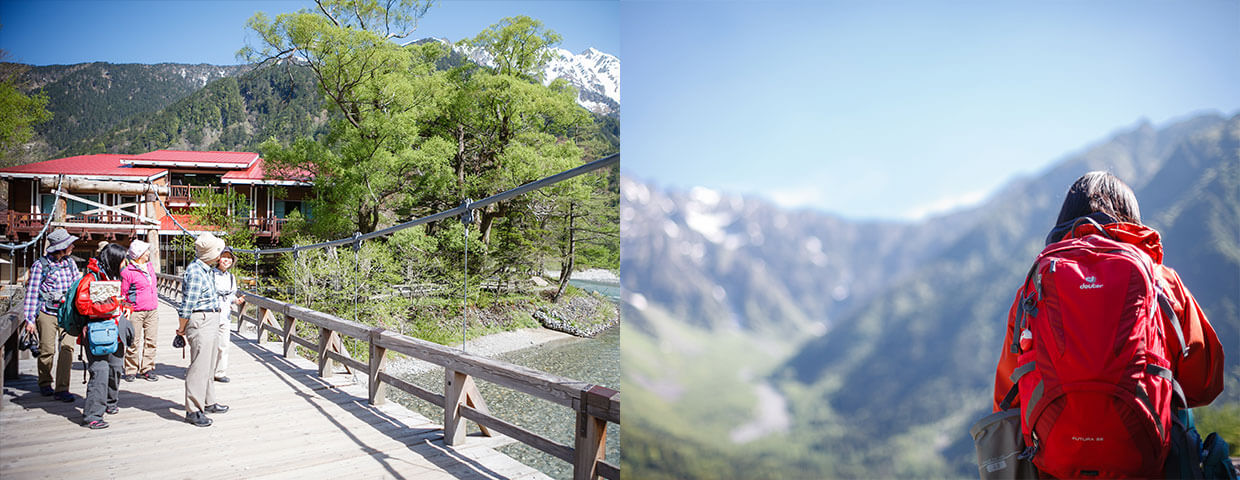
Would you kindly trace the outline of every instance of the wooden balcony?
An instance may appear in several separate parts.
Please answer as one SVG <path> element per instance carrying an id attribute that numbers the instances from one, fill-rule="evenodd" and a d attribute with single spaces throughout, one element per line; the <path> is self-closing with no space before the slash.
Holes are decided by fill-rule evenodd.
<path id="1" fill-rule="evenodd" d="M 222 187 L 214 186 L 173 185 L 169 187 L 169 194 L 166 201 L 170 204 L 179 204 L 188 205 L 192 203 L 194 195 L 203 192 L 213 192 L 218 193 L 222 191 Z"/>
<path id="2" fill-rule="evenodd" d="M 69 233 L 80 236 L 86 235 L 111 237 L 117 234 L 129 234 L 140 229 L 152 228 L 154 226 L 146 226 L 135 218 L 123 215 L 102 213 L 86 215 L 69 215 L 59 226 L 64 226 Z M 48 218 L 48 214 L 16 212 L 0 209 L 0 233 L 9 238 L 20 236 L 30 238 L 40 232 Z M 256 237 L 275 240 L 279 238 L 288 219 L 269 217 L 247 217 L 241 219 L 248 228 L 254 232 Z M 184 226 L 192 230 L 200 229 L 193 221 L 192 215 L 174 213 L 173 217 Z M 171 218 L 165 217 L 158 228 L 165 230 L 178 230 Z M 214 228 L 203 228 L 203 230 L 214 230 Z"/>

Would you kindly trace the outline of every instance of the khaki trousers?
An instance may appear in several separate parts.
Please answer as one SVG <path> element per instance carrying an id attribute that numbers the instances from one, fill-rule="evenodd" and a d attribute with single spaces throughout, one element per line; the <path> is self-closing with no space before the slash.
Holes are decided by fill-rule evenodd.
<path id="1" fill-rule="evenodd" d="M 131 375 L 146 373 L 154 369 L 156 353 L 159 316 L 157 309 L 148 311 L 134 311 L 130 317 L 134 330 L 133 345 L 126 348 L 124 362 L 124 374 Z"/>
<path id="2" fill-rule="evenodd" d="M 185 406 L 187 413 L 201 412 L 208 406 L 216 403 L 214 389 L 214 377 L 219 316 L 218 312 L 193 312 L 190 317 L 185 329 L 185 336 L 190 353 L 191 361 L 186 373 L 185 384 L 186 393 Z"/>
<path id="3" fill-rule="evenodd" d="M 220 319 L 217 331 L 217 359 L 216 367 L 214 371 L 214 377 L 226 377 L 229 354 L 228 350 L 231 343 L 230 335 L 231 327 L 231 318 L 230 314 L 232 309 L 230 308 L 220 314 Z M 225 305 L 222 300 L 221 305 Z"/>
<path id="4" fill-rule="evenodd" d="M 55 392 L 68 391 L 73 359 L 73 352 L 77 345 L 77 336 L 64 335 L 61 339 L 60 335 L 63 330 L 59 328 L 56 317 L 45 312 L 40 312 L 36 319 L 36 326 L 39 336 L 40 354 L 37 361 L 38 383 L 39 387 L 49 387 L 53 385 L 53 365 L 55 369 Z"/>

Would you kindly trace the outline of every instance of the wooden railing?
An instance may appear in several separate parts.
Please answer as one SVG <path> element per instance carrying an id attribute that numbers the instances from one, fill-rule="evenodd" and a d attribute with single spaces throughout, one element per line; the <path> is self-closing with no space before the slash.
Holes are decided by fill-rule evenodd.
<path id="1" fill-rule="evenodd" d="M 23 327 L 25 322 L 22 316 L 22 308 L 23 302 L 17 300 L 7 312 L 0 313 L 0 392 L 3 388 L 5 374 L 9 368 L 8 361 L 10 357 L 15 361 L 18 357 L 18 352 L 15 345 L 10 345 L 8 341 L 18 329 Z M 0 298 L 10 298 L 25 294 L 25 290 L 22 285 L 6 286 L 0 289 Z M 11 352 L 6 349 L 15 348 Z M 0 402 L 1 408 L 4 402 Z"/>
<path id="2" fill-rule="evenodd" d="M 80 233 L 87 230 L 126 227 L 135 228 L 141 224 L 137 219 L 129 216 L 109 213 L 86 214 L 69 215 L 65 218 L 63 226 L 72 233 Z M 41 231 L 49 216 L 48 214 L 5 211 L 2 216 L 5 223 L 7 234 L 23 233 L 33 235 Z"/>
<path id="3" fill-rule="evenodd" d="M 392 332 L 379 327 L 371 327 L 248 292 L 241 291 L 247 303 L 258 308 L 253 316 L 239 311 L 239 321 L 254 323 L 260 343 L 266 342 L 268 332 L 282 338 L 285 357 L 295 343 L 317 353 L 319 376 L 331 376 L 328 360 L 341 363 L 356 372 L 366 373 L 369 381 L 369 404 L 385 403 L 385 389 L 390 386 L 444 408 L 444 443 L 449 446 L 463 444 L 466 438 L 465 419 L 475 421 L 486 435 L 493 430 L 574 465 L 574 479 L 592 479 L 600 476 L 612 480 L 619 480 L 619 467 L 603 460 L 607 423 L 620 423 L 620 394 L 614 390 L 558 376 L 521 366 L 476 356 L 441 345 Z M 474 377 L 571 408 L 577 412 L 574 446 L 564 445 L 491 415 L 475 384 Z M 432 392 L 384 372 L 387 351 L 395 352 L 444 367 L 445 380 L 444 394 Z M 364 363 L 344 355 L 340 340 L 341 335 L 361 340 L 369 346 L 369 362 Z M 181 295 L 181 277 L 159 274 L 159 290 L 167 295 Z M 317 326 L 319 335 L 316 342 L 296 335 L 296 324 L 299 320 Z"/>
<path id="4" fill-rule="evenodd" d="M 215 186 L 173 185 L 169 187 L 168 202 L 181 202 L 190 203 L 195 192 L 206 191 L 218 192 L 222 190 L 221 187 Z"/>
<path id="5" fill-rule="evenodd" d="M 243 219 L 248 228 L 253 231 L 259 236 L 265 236 L 278 237 L 282 234 L 282 229 L 287 222 L 286 218 L 266 217 L 248 217 Z"/>

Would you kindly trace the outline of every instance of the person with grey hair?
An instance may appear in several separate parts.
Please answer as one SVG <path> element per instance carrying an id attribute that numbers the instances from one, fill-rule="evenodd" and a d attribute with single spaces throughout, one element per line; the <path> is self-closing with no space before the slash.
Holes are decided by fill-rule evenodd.
<path id="1" fill-rule="evenodd" d="M 37 365 L 39 389 L 42 394 L 66 402 L 74 402 L 76 397 L 68 391 L 77 331 L 69 335 L 58 326 L 57 311 L 65 301 L 72 283 L 81 275 L 71 256 L 77 237 L 69 234 L 64 228 L 58 227 L 47 236 L 47 253 L 30 267 L 24 305 L 25 330 L 29 334 L 38 334 L 40 351 Z"/>
<path id="2" fill-rule="evenodd" d="M 213 376 L 216 364 L 216 347 L 220 307 L 216 285 L 211 270 L 217 263 L 225 247 L 225 242 L 208 232 L 197 238 L 194 244 L 197 258 L 186 270 L 183 279 L 183 298 L 178 312 L 179 326 L 176 333 L 184 336 L 190 348 L 191 362 L 186 371 L 185 384 L 185 407 L 187 412 L 185 421 L 199 427 L 208 427 L 213 422 L 205 413 L 220 414 L 228 411 L 229 407 L 216 403 Z"/>

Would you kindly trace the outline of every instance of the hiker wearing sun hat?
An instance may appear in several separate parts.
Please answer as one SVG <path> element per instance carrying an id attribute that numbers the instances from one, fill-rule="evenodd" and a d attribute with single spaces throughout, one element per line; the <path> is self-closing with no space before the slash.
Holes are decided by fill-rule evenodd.
<path id="1" fill-rule="evenodd" d="M 71 258 L 74 244 L 78 237 L 71 235 L 63 228 L 57 227 L 47 237 L 47 253 L 30 267 L 24 305 L 25 330 L 29 335 L 38 332 L 40 351 L 38 358 L 38 383 L 41 393 L 45 396 L 55 395 L 56 399 L 66 402 L 73 402 L 75 398 L 68 390 L 74 350 L 76 346 L 76 331 L 74 336 L 65 335 L 57 321 L 57 311 L 65 300 L 67 292 L 73 282 L 80 276 L 78 268 Z"/>
<path id="2" fill-rule="evenodd" d="M 216 286 L 210 269 L 216 265 L 226 243 L 208 232 L 198 237 L 194 244 L 197 258 L 186 270 L 183 279 L 183 297 L 178 313 L 180 323 L 176 333 L 185 337 L 190 348 L 191 362 L 186 372 L 185 389 L 186 422 L 202 427 L 210 426 L 212 422 L 204 413 L 225 413 L 229 407 L 216 403 L 213 376 L 216 366 L 216 346 L 220 308 Z"/>
<path id="3" fill-rule="evenodd" d="M 155 274 L 153 266 L 149 261 L 151 244 L 138 239 L 131 242 L 127 252 L 128 264 L 121 272 L 121 292 L 133 309 L 130 319 L 134 329 L 135 342 L 127 346 L 124 361 L 124 380 L 131 381 L 139 377 L 151 382 L 158 379 L 154 373 L 158 328 L 158 305 Z"/>

